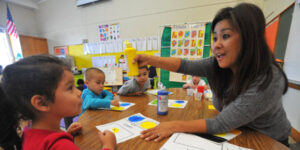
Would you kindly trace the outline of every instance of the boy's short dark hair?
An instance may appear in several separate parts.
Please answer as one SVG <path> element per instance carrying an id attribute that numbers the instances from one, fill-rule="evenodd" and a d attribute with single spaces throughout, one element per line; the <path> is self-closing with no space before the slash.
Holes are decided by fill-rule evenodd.
<path id="1" fill-rule="evenodd" d="M 85 78 L 86 80 L 90 80 L 92 77 L 94 72 L 99 73 L 101 73 L 105 75 L 103 71 L 102 70 L 98 68 L 92 67 L 93 68 L 88 68 L 85 72 Z"/>
<path id="2" fill-rule="evenodd" d="M 84 80 L 82 79 L 78 79 L 77 82 L 78 85 L 83 84 L 84 84 Z"/>
<path id="3" fill-rule="evenodd" d="M 141 66 L 137 69 L 144 69 L 145 68 L 148 72 L 149 70 L 147 66 L 147 65 L 143 66 Z"/>

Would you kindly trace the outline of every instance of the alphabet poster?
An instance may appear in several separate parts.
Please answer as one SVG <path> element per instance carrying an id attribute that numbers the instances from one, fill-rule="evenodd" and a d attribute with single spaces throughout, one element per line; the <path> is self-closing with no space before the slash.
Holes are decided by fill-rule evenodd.
<path id="1" fill-rule="evenodd" d="M 205 23 L 200 23 L 202 24 L 192 24 L 176 25 L 172 27 L 171 43 L 171 47 L 170 56 L 172 57 L 176 57 L 184 59 L 193 60 L 198 60 L 202 58 L 203 58 L 204 39 L 205 35 Z M 182 74 L 178 73 L 170 72 L 169 81 L 180 82 L 185 82 L 191 79 L 191 76 L 189 76 Z"/>

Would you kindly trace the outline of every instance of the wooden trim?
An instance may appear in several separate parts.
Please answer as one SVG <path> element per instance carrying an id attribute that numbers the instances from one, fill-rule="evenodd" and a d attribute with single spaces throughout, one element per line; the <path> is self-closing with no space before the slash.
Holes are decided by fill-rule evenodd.
<path id="1" fill-rule="evenodd" d="M 32 36 L 22 35 L 20 35 L 20 37 L 24 37 L 27 38 L 25 37 L 30 38 L 39 39 L 44 40 L 48 40 L 45 38 Z"/>
<path id="2" fill-rule="evenodd" d="M 297 131 L 297 130 L 292 127 L 291 133 L 291 137 L 297 142 L 300 142 L 300 132 Z"/>
<path id="3" fill-rule="evenodd" d="M 300 85 L 299 85 L 292 83 L 288 83 L 288 85 L 290 88 L 294 88 L 295 89 L 300 90 Z"/>

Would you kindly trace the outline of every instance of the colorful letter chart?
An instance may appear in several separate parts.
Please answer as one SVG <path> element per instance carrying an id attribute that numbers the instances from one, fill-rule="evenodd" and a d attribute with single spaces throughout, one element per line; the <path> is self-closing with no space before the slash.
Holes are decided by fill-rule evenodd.
<path id="1" fill-rule="evenodd" d="M 98 108 L 100 109 L 109 110 L 118 111 L 122 111 L 126 110 L 132 106 L 136 105 L 134 103 L 126 102 L 118 102 L 120 103 L 120 107 L 115 106 L 111 105 L 110 108 L 111 109 L 103 108 Z"/>
<path id="2" fill-rule="evenodd" d="M 203 58 L 204 41 L 205 37 L 205 23 L 198 23 L 196 24 L 188 24 L 176 25 L 172 26 L 171 46 L 170 55 L 172 57 L 176 57 L 189 60 L 198 60 L 202 58 Z M 180 82 L 185 82 L 191 77 L 180 73 L 170 72 L 169 79 L 169 81 Z"/>
<path id="3" fill-rule="evenodd" d="M 118 144 L 127 140 L 134 138 L 134 137 L 139 136 L 141 131 L 152 128 L 158 125 L 160 123 L 159 122 L 150 118 L 148 118 L 144 116 L 140 113 L 136 113 L 138 114 L 135 114 L 126 118 L 113 122 L 102 125 L 96 126 L 97 129 L 103 132 L 104 130 L 108 130 L 113 132 L 115 134 L 117 141 Z"/>
<path id="4" fill-rule="evenodd" d="M 196 135 L 184 133 L 174 133 L 168 140 L 160 149 L 161 150 L 181 150 L 185 149 L 192 150 L 251 150 L 249 149 L 234 145 L 227 142 L 219 143 L 200 137 Z"/>
<path id="5" fill-rule="evenodd" d="M 184 108 L 188 102 L 189 101 L 181 100 L 176 100 L 168 99 L 168 107 L 173 108 Z M 157 99 L 154 100 L 147 104 L 150 105 L 157 106 Z"/>

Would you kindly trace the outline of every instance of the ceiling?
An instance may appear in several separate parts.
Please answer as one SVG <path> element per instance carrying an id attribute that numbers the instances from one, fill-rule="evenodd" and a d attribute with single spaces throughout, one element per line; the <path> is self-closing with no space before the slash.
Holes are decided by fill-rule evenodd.
<path id="1" fill-rule="evenodd" d="M 27 7 L 33 9 L 38 9 L 38 6 L 39 4 L 44 2 L 48 0 L 4 0 L 7 1 L 10 3 L 12 3 L 22 6 Z"/>

